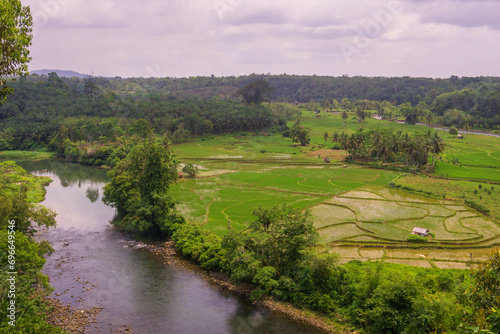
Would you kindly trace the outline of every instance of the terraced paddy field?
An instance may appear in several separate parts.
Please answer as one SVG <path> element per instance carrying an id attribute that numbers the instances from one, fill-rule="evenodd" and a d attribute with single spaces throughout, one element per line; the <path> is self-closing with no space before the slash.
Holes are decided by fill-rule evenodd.
<path id="1" fill-rule="evenodd" d="M 350 167 L 322 165 L 311 165 L 300 167 L 293 165 L 278 165 L 246 164 L 240 163 L 238 167 L 229 165 L 230 169 L 223 170 L 219 166 L 203 170 L 199 179 L 182 181 L 172 188 L 172 194 L 179 202 L 178 208 L 185 217 L 192 222 L 201 225 L 220 236 L 227 234 L 230 220 L 231 229 L 241 230 L 247 227 L 256 218 L 252 216 L 253 210 L 260 206 L 268 208 L 280 204 L 289 204 L 301 209 L 307 209 L 332 199 L 332 196 L 366 185 L 386 185 L 395 177 L 395 172 Z M 220 171 L 218 175 L 209 174 L 214 170 Z M 230 167 L 237 167 L 240 171 Z"/>
<path id="2" fill-rule="evenodd" d="M 384 258 L 388 261 L 412 265 L 452 268 L 465 268 L 469 262 L 482 260 L 492 248 L 500 246 L 500 198 L 500 166 L 500 139 L 476 134 L 469 134 L 463 139 L 454 138 L 445 131 L 437 131 L 446 139 L 447 149 L 441 160 L 437 162 L 435 176 L 463 178 L 464 181 L 443 180 L 412 175 L 397 179 L 396 184 L 423 192 L 432 192 L 435 197 L 427 197 L 389 188 L 388 184 L 398 176 L 397 172 L 365 168 L 349 165 L 345 169 L 342 160 L 346 152 L 324 149 L 323 131 L 351 133 L 362 127 L 367 131 L 378 128 L 399 130 L 412 133 L 428 132 L 428 127 L 367 119 L 362 122 L 349 118 L 345 126 L 339 114 L 303 112 L 303 123 L 312 129 L 310 147 L 301 147 L 278 134 L 221 135 L 176 145 L 175 150 L 181 160 L 202 165 L 198 180 L 183 180 L 172 188 L 172 194 L 179 202 L 178 208 L 191 223 L 198 224 L 222 237 L 230 230 L 244 230 L 256 218 L 251 214 L 255 208 L 287 203 L 301 209 L 311 209 L 314 224 L 321 236 L 325 247 L 340 254 L 343 262 L 353 259 L 372 260 Z M 406 241 L 414 227 L 428 228 L 436 237 L 424 244 L 413 244 Z M 466 200 L 485 205 L 490 213 L 485 215 L 466 205 Z M 321 163 L 325 155 L 333 160 L 331 164 Z M 452 159 L 459 159 L 459 164 L 451 164 Z M 482 183 L 467 181 L 473 179 Z M 328 142 L 326 148 L 334 143 Z"/>
<path id="3" fill-rule="evenodd" d="M 486 257 L 491 248 L 500 245 L 500 226 L 491 218 L 455 200 L 426 197 L 386 187 L 396 176 L 396 172 L 339 165 L 287 164 L 276 164 L 229 162 L 224 165 L 220 162 L 205 161 L 199 179 L 182 180 L 172 188 L 172 195 L 179 201 L 178 208 L 190 222 L 198 224 L 222 237 L 231 229 L 238 231 L 245 229 L 255 218 L 252 214 L 253 210 L 260 206 L 268 208 L 275 205 L 287 203 L 301 209 L 310 209 L 314 223 L 322 239 L 324 247 L 341 254 L 342 261 L 386 259 L 391 262 L 429 267 L 433 266 L 447 268 L 465 268 L 471 260 L 469 254 L 473 253 L 472 261 L 478 261 Z M 406 241 L 414 227 L 427 228 L 436 236 L 424 244 L 414 244 Z"/>

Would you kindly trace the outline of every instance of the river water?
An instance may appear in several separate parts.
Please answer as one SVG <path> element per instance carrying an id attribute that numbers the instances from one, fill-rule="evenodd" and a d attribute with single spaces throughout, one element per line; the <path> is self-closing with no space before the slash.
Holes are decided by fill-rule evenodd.
<path id="1" fill-rule="evenodd" d="M 176 265 L 167 265 L 146 249 L 144 244 L 115 229 L 108 223 L 114 218 L 115 210 L 102 203 L 102 188 L 108 180 L 104 170 L 51 160 L 34 162 L 18 162 L 22 167 L 34 174 L 52 177 L 53 181 L 47 188 L 46 199 L 42 204 L 57 211 L 57 226 L 39 231 L 38 238 L 50 241 L 56 251 L 47 259 L 44 270 L 55 290 L 51 296 L 77 308 L 103 307 L 102 311 L 97 315 L 97 323 L 87 328 L 86 333 L 107 333 L 124 331 L 126 327 L 132 328 L 133 333 L 168 334 L 212 333 L 216 334 L 229 333 L 324 333 L 314 328 L 297 322 L 281 314 L 256 307 L 244 299 L 207 281 L 194 270 L 190 271 Z"/>

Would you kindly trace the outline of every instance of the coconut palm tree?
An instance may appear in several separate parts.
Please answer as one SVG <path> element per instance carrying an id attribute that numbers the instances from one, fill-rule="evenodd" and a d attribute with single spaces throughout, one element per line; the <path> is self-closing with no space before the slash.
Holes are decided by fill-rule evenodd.
<path id="1" fill-rule="evenodd" d="M 425 117 L 428 125 L 428 127 L 430 127 L 432 122 L 434 118 L 434 114 L 430 111 L 428 111 Z"/>
<path id="2" fill-rule="evenodd" d="M 322 138 L 323 138 L 325 142 L 325 147 L 329 138 L 329 133 L 326 131 L 325 131 L 322 136 Z"/>
<path id="3" fill-rule="evenodd" d="M 466 134 L 470 131 L 470 127 L 468 123 L 467 122 L 464 126 L 464 137 L 465 139 L 465 134 Z"/>
<path id="4" fill-rule="evenodd" d="M 339 137 L 339 141 L 342 149 L 347 150 L 347 143 L 348 137 L 343 131 Z"/>
<path id="5" fill-rule="evenodd" d="M 442 138 L 438 133 L 434 132 L 431 137 L 431 151 L 433 155 L 433 159 L 432 166 L 434 169 L 435 165 L 435 160 L 438 155 L 442 153 L 445 149 L 445 144 L 443 139 Z"/>
<path id="6" fill-rule="evenodd" d="M 392 134 L 392 135 L 389 142 L 389 151 L 394 154 L 394 164 L 395 168 L 397 166 L 397 162 L 396 162 L 398 154 L 401 150 L 401 132 L 399 132 Z"/>
<path id="7" fill-rule="evenodd" d="M 385 164 L 387 156 L 390 154 L 390 138 L 388 137 L 384 137 L 379 146 L 379 153 L 382 158 L 383 164 Z"/>
<path id="8" fill-rule="evenodd" d="M 342 118 L 344 121 L 344 129 L 346 124 L 346 120 L 348 117 L 348 115 L 345 109 L 342 114 Z"/>
<path id="9" fill-rule="evenodd" d="M 333 132 L 332 137 L 331 135 L 332 142 L 338 142 L 339 140 L 339 134 L 337 132 Z"/>
<path id="10" fill-rule="evenodd" d="M 414 157 L 415 153 L 417 153 L 420 147 L 420 141 L 417 139 L 419 138 L 411 137 L 410 136 L 410 141 L 405 145 L 406 163 L 408 167 L 409 165 L 409 160 Z"/>
<path id="11" fill-rule="evenodd" d="M 428 156 L 430 151 L 431 153 L 432 147 L 431 132 L 430 129 L 426 135 L 422 137 L 421 141 L 421 145 L 423 149 L 424 149 L 426 153 L 427 160 L 428 162 Z M 426 165 L 426 171 L 428 171 L 429 162 Z"/>
<path id="12" fill-rule="evenodd" d="M 373 142 L 373 148 L 375 149 L 377 156 L 377 161 L 379 158 L 379 152 L 380 144 L 382 143 L 383 137 L 383 136 L 379 129 L 375 130 L 371 133 L 371 138 Z"/>

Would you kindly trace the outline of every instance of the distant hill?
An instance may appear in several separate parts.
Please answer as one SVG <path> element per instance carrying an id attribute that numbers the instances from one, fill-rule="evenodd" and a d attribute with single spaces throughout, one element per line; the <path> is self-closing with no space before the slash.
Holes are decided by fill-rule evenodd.
<path id="1" fill-rule="evenodd" d="M 72 77 L 85 78 L 89 76 L 88 74 L 83 74 L 75 71 L 69 70 L 55 70 L 41 69 L 43 70 L 38 70 L 30 71 L 30 74 L 47 75 L 48 73 L 55 72 L 60 77 Z"/>

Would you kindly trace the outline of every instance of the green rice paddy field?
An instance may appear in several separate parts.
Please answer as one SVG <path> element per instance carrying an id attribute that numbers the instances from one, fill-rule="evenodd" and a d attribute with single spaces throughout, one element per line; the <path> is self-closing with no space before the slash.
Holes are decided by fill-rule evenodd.
<path id="1" fill-rule="evenodd" d="M 493 248 L 500 246 L 500 226 L 497 221 L 500 216 L 495 189 L 488 183 L 488 189 L 482 188 L 474 194 L 473 188 L 459 187 L 450 192 L 452 184 L 473 183 L 473 187 L 478 187 L 477 182 L 440 180 L 414 175 L 398 178 L 398 172 L 347 165 L 340 161 L 324 164 L 321 158 L 326 154 L 335 157 L 335 151 L 315 151 L 323 141 L 320 135 L 325 131 L 343 131 L 343 122 L 339 115 L 329 114 L 316 118 L 313 114 L 304 113 L 304 122 L 313 129 L 310 148 L 294 146 L 290 139 L 277 135 L 228 135 L 176 145 L 175 150 L 182 162 L 198 163 L 201 167 L 198 179 L 184 179 L 172 188 L 172 194 L 179 202 L 178 209 L 191 223 L 198 224 L 220 236 L 231 230 L 244 230 L 255 218 L 251 212 L 259 206 L 268 207 L 286 203 L 301 209 L 311 209 L 314 223 L 323 241 L 323 246 L 341 255 L 342 261 L 387 259 L 385 261 L 426 267 L 433 266 L 445 268 L 466 268 L 469 262 L 483 260 Z M 445 172 L 458 178 L 484 179 L 495 183 L 497 170 L 500 165 L 500 138 L 477 135 L 469 135 L 460 141 L 443 133 L 449 147 L 438 166 L 436 174 Z M 395 128 L 410 132 L 428 131 L 426 127 L 393 123 L 370 119 L 362 123 L 348 119 L 345 131 L 352 131 L 362 126 L 366 128 Z M 473 196 L 489 197 L 490 217 L 463 204 L 469 192 Z M 411 244 L 405 240 L 414 227 L 428 228 L 436 237 L 425 244 Z M 397 178 L 398 185 L 412 185 L 412 189 L 432 191 L 437 197 L 426 197 L 386 187 Z M 451 158 L 460 160 L 462 167 L 446 163 Z"/>

